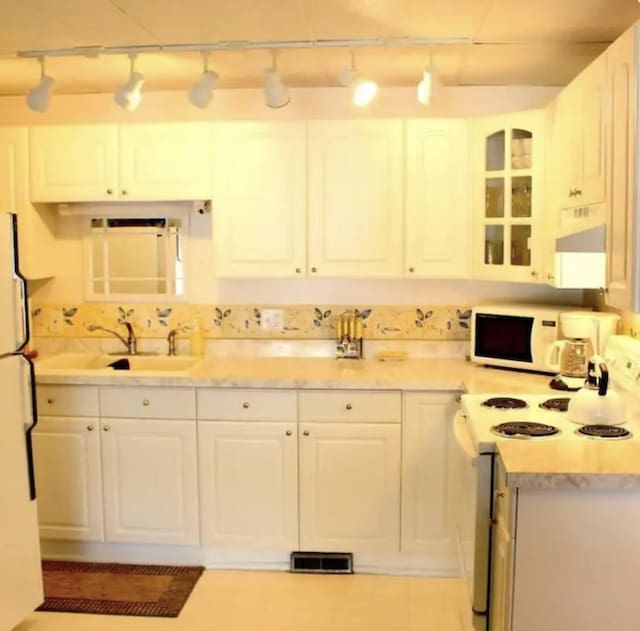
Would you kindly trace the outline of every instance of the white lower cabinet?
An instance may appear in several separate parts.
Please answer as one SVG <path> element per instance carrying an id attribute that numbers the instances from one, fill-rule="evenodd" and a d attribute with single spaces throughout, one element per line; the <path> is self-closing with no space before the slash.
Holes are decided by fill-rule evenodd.
<path id="1" fill-rule="evenodd" d="M 199 541 L 199 512 L 198 499 L 196 422 L 183 420 L 117 419 L 105 418 L 101 423 L 105 513 L 105 529 L 107 541 L 115 542 L 198 545 Z"/>
<path id="2" fill-rule="evenodd" d="M 33 441 L 39 521 L 41 537 L 45 539 L 95 541 L 104 540 L 102 484 L 99 422 L 98 418 L 41 417 L 33 435 Z"/>
<path id="3" fill-rule="evenodd" d="M 201 422 L 198 429 L 201 519 L 203 544 L 208 546 L 237 548 L 294 550 L 298 548 L 298 487 L 297 422 L 256 422 L 230 421 L 226 422 Z"/>
<path id="4" fill-rule="evenodd" d="M 399 552 L 400 465 L 400 424 L 382 423 L 318 423 L 300 423 L 300 546 L 302 550 L 360 552 Z"/>
<path id="5" fill-rule="evenodd" d="M 451 423 L 457 405 L 455 393 L 404 393 L 403 435 L 402 440 L 402 523 L 401 551 L 431 555 L 454 555 L 450 500 L 451 496 L 448 466 L 451 432 Z"/>

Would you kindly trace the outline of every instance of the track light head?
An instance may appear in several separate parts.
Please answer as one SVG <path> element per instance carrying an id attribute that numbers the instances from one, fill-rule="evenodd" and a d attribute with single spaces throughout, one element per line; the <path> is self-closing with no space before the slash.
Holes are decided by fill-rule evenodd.
<path id="1" fill-rule="evenodd" d="M 134 111 L 139 105 L 142 99 L 142 95 L 141 91 L 145 80 L 143 74 L 135 71 L 135 66 L 136 54 L 129 54 L 130 64 L 130 74 L 127 82 L 118 88 L 114 96 L 115 101 L 119 106 L 128 111 Z"/>
<path id="2" fill-rule="evenodd" d="M 203 109 L 207 107 L 214 97 L 213 91 L 215 83 L 218 78 L 218 74 L 208 69 L 208 59 L 209 53 L 202 51 L 203 67 L 203 72 L 200 80 L 193 84 L 189 90 L 188 97 L 192 105 Z"/>
<path id="3" fill-rule="evenodd" d="M 28 107 L 34 111 L 43 113 L 48 109 L 50 102 L 54 84 L 54 79 L 45 73 L 45 58 L 40 56 L 39 61 L 41 69 L 41 76 L 39 84 L 28 93 L 26 99 Z"/>
<path id="4" fill-rule="evenodd" d="M 338 79 L 341 85 L 350 89 L 353 104 L 360 108 L 369 105 L 377 95 L 378 87 L 377 83 L 372 80 L 359 77 L 355 67 L 354 51 L 350 49 L 351 63 L 350 67 L 343 68 L 338 75 Z"/>
<path id="5" fill-rule="evenodd" d="M 287 88 L 283 83 L 277 69 L 275 50 L 272 54 L 273 63 L 271 67 L 266 69 L 265 74 L 265 100 L 268 107 L 273 108 L 282 108 L 289 104 L 291 99 Z"/>
<path id="6" fill-rule="evenodd" d="M 423 72 L 423 76 L 417 87 L 417 101 L 424 105 L 429 105 L 431 100 L 433 87 L 433 72 L 429 69 L 425 69 Z"/>

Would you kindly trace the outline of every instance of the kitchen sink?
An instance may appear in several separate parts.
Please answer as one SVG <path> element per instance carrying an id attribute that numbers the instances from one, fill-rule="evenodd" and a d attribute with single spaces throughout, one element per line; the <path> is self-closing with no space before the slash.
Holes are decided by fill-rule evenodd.
<path id="1" fill-rule="evenodd" d="M 177 373 L 189 370 L 201 361 L 200 357 L 189 356 L 115 355 L 103 355 L 69 354 L 64 353 L 37 362 L 38 371 L 93 371 L 97 370 L 119 372 L 170 372 Z"/>

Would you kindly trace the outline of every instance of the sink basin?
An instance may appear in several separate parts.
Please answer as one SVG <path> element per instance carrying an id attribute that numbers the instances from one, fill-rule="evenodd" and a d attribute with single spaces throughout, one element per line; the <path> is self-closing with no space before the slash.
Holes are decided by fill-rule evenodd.
<path id="1" fill-rule="evenodd" d="M 148 372 L 162 372 L 177 373 L 186 371 L 194 367 L 201 359 L 200 357 L 188 356 L 155 356 L 141 355 L 137 356 L 117 355 L 61 354 L 38 362 L 38 370 L 73 371 L 92 371 L 97 370 L 127 373 Z M 129 368 L 115 370 L 109 366 L 115 362 L 123 362 L 125 359 L 129 364 Z"/>

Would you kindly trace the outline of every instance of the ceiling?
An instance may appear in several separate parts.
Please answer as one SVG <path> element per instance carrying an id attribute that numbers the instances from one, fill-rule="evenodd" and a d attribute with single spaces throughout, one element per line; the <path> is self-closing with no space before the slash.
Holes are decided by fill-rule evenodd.
<path id="1" fill-rule="evenodd" d="M 442 82 L 447 85 L 564 85 L 640 17 L 640 3 L 636 0 L 397 0 L 21 0 L 15 2 L 3 1 L 0 11 L 0 94 L 23 94 L 38 81 L 39 67 L 35 60 L 15 59 L 15 51 L 97 45 L 114 46 L 195 43 L 235 40 L 283 40 L 422 37 L 471 38 L 474 44 L 437 46 L 431 51 Z M 46 71 L 56 79 L 56 93 L 110 92 L 128 76 L 128 59 L 124 56 L 102 56 L 97 59 L 78 58 L 51 58 Z M 359 70 L 387 86 L 415 85 L 427 60 L 427 48 L 360 48 L 355 56 Z M 281 51 L 278 63 L 284 79 L 291 86 L 337 86 L 336 72 L 350 60 L 345 49 L 317 49 Z M 198 53 L 148 53 L 139 57 L 137 68 L 147 76 L 147 89 L 184 89 L 196 79 L 202 68 Z M 271 63 L 267 51 L 214 52 L 210 64 L 219 74 L 221 88 L 262 86 L 263 70 Z"/>

